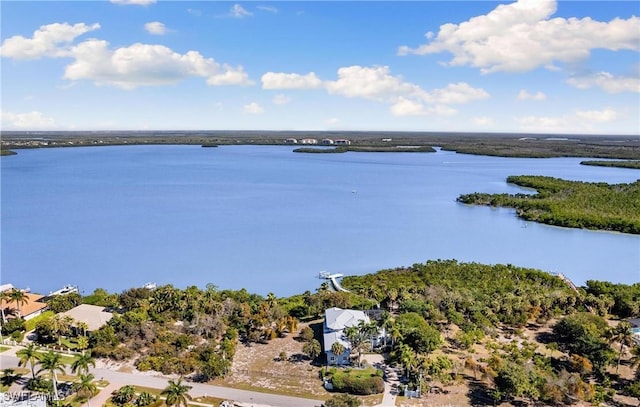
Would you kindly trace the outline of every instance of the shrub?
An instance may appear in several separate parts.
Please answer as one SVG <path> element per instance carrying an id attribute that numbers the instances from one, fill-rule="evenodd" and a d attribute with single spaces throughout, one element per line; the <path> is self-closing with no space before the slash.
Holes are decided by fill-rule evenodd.
<path id="1" fill-rule="evenodd" d="M 21 318 L 12 318 L 14 319 L 9 319 L 2 327 L 2 334 L 5 335 L 10 335 L 15 332 L 18 331 L 23 331 L 25 328 L 25 320 Z"/>

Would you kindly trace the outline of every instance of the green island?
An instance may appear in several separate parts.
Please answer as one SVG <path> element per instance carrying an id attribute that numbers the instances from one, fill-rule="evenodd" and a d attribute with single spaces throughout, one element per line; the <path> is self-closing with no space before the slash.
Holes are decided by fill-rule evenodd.
<path id="1" fill-rule="evenodd" d="M 131 288 L 115 294 L 99 288 L 85 297 L 76 292 L 50 297 L 47 301 L 49 311 L 34 322 L 35 341 L 17 351 L 19 367 L 4 370 L 1 383 L 14 383 L 24 375 L 24 389 L 47 393 L 60 388 L 70 389 L 64 399 L 53 404 L 78 406 L 96 396 L 107 385 L 90 373 L 98 360 L 121 366 L 115 368 L 174 375 L 165 388 L 152 389 L 129 385 L 113 390 L 106 405 L 131 406 L 191 405 L 190 381 L 232 388 L 324 400 L 325 407 L 379 405 L 386 387 L 394 381 L 400 393 L 397 401 L 403 405 L 512 405 L 516 404 L 555 405 L 578 404 L 636 406 L 640 396 L 640 342 L 632 325 L 640 314 L 640 283 L 629 285 L 590 280 L 578 288 L 563 276 L 507 264 L 488 265 L 445 260 L 430 261 L 342 279 L 342 292 L 326 281 L 317 290 L 280 298 L 270 292 L 266 297 L 243 290 L 222 290 L 211 284 L 202 289 L 192 285 L 183 289 L 171 285 Z M 322 323 L 334 309 L 366 312 L 369 318 L 344 329 L 345 340 L 325 349 Z M 14 289 L 4 297 L 2 335 L 20 342 L 27 327 L 17 311 L 27 301 Z M 64 313 L 87 304 L 111 311 L 112 317 L 98 329 L 89 330 L 87 324 Z M 218 405 L 223 399 L 200 394 L 195 405 Z M 343 354 L 349 347 L 348 359 L 339 364 L 327 356 Z M 333 393 L 322 387 L 329 384 Z M 397 372 L 397 380 L 388 375 Z"/>
<path id="2" fill-rule="evenodd" d="M 427 146 L 395 146 L 391 147 L 377 146 L 378 147 L 370 146 L 371 147 L 364 146 L 360 147 L 352 146 L 343 146 L 345 147 L 323 148 L 305 147 L 294 149 L 293 152 L 300 153 L 334 153 L 357 152 L 431 152 L 437 151 L 433 147 Z"/>
<path id="3" fill-rule="evenodd" d="M 344 152 L 343 147 L 351 151 L 391 152 L 414 151 L 419 152 L 432 151 L 433 146 L 460 153 L 494 156 L 542 158 L 551 157 L 583 157 L 626 160 L 640 160 L 640 145 L 637 141 L 637 136 L 623 135 L 556 135 L 494 133 L 428 132 L 359 131 L 234 131 L 212 130 L 208 131 L 110 131 L 106 132 L 52 131 L 34 133 L 15 131 L 4 131 L 0 133 L 1 146 L 3 150 L 16 150 L 30 148 L 47 148 L 122 145 L 189 145 L 212 146 L 241 145 L 284 145 L 295 148 L 303 144 L 304 152 L 322 152 L 305 150 L 314 146 L 303 143 L 305 139 L 321 144 L 324 139 L 347 140 L 349 144 L 336 146 L 334 153 Z"/>
<path id="4" fill-rule="evenodd" d="M 636 160 L 620 160 L 606 161 L 590 160 L 580 162 L 581 165 L 599 166 L 606 167 L 626 168 L 633 169 L 640 169 L 640 161 Z"/>
<path id="5" fill-rule="evenodd" d="M 518 216 L 527 220 L 558 226 L 604 230 L 635 234 L 640 234 L 640 180 L 629 184 L 611 184 L 563 180 L 557 178 L 541 176 L 509 176 L 506 181 L 522 187 L 535 189 L 537 194 L 500 194 L 472 193 L 459 196 L 457 200 L 462 203 L 468 204 L 515 208 Z"/>

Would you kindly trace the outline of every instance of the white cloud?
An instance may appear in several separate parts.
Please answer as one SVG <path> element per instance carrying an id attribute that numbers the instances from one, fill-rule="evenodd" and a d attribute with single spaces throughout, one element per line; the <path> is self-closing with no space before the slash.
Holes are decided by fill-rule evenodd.
<path id="1" fill-rule="evenodd" d="M 157 22 L 150 22 L 145 24 L 145 30 L 151 34 L 156 35 L 164 35 L 167 31 L 167 30 L 164 24 L 156 21 Z"/>
<path id="2" fill-rule="evenodd" d="M 266 72 L 261 79 L 263 89 L 269 89 L 273 90 L 278 89 L 310 89 L 319 88 L 323 85 L 322 81 L 318 78 L 314 72 L 304 75 L 293 73 L 284 73 Z"/>
<path id="3" fill-rule="evenodd" d="M 118 48 L 114 50 L 109 49 L 107 41 L 101 40 L 89 40 L 75 46 L 72 50 L 75 61 L 66 67 L 64 77 L 71 80 L 78 80 L 85 79 L 93 81 L 99 85 L 109 85 L 127 89 L 131 89 L 141 86 L 153 86 L 174 84 L 188 77 L 194 76 L 207 78 L 208 85 L 246 85 L 251 83 L 241 67 L 233 68 L 226 65 L 221 65 L 211 58 L 205 58 L 196 51 L 189 51 L 185 54 L 179 54 L 162 45 L 152 45 L 137 43 L 127 47 Z"/>
<path id="4" fill-rule="evenodd" d="M 608 93 L 614 93 L 631 92 L 640 93 L 640 78 L 636 77 L 625 77 L 615 76 L 607 72 L 600 72 L 595 74 L 587 76 L 578 76 L 567 79 L 567 83 L 570 85 L 580 89 L 587 89 L 593 87 L 598 87 Z"/>
<path id="5" fill-rule="evenodd" d="M 480 126 L 491 126 L 494 124 L 494 120 L 492 118 L 484 116 L 480 116 L 482 117 L 474 117 L 472 120 L 475 125 Z"/>
<path id="6" fill-rule="evenodd" d="M 457 113 L 457 110 L 445 105 L 437 105 L 431 106 L 404 98 L 405 97 L 400 97 L 397 102 L 393 104 L 390 108 L 391 113 L 395 116 L 430 116 L 434 115 L 441 116 L 451 116 Z"/>
<path id="7" fill-rule="evenodd" d="M 577 110 L 575 113 L 578 118 L 592 122 L 602 123 L 609 122 L 616 120 L 619 116 L 618 112 L 611 108 L 606 108 L 602 110 L 593 110 L 585 111 Z"/>
<path id="8" fill-rule="evenodd" d="M 546 100 L 546 95 L 542 92 L 539 91 L 534 94 L 532 94 L 527 91 L 523 89 L 524 90 L 520 90 L 517 96 L 518 101 L 519 100 L 530 100 L 541 101 Z"/>
<path id="9" fill-rule="evenodd" d="M 401 46 L 398 51 L 399 55 L 415 54 L 420 55 L 449 52 L 454 56 L 447 64 L 453 66 L 468 65 L 479 68 L 484 74 L 499 71 L 518 72 L 529 71 L 541 66 L 552 68 L 554 62 L 573 62 L 587 59 L 592 49 L 621 50 L 640 50 L 640 18 L 633 16 L 627 19 L 616 18 L 608 22 L 596 21 L 590 18 L 550 18 L 556 11 L 556 0 L 520 0 L 513 3 L 499 5 L 486 15 L 477 16 L 459 24 L 448 23 L 441 26 L 437 35 L 427 33 L 427 43 L 416 48 Z"/>
<path id="10" fill-rule="evenodd" d="M 150 5 L 156 3 L 156 0 L 110 0 L 111 3 L 122 5 L 136 5 L 145 6 Z"/>
<path id="11" fill-rule="evenodd" d="M 248 114 L 261 114 L 265 111 L 264 110 L 258 103 L 254 102 L 248 104 L 243 106 L 243 111 Z"/>
<path id="12" fill-rule="evenodd" d="M 606 108 L 602 110 L 577 110 L 573 113 L 556 116 L 535 116 L 533 115 L 514 118 L 520 127 L 520 131 L 547 133 L 551 132 L 560 133 L 596 132 L 599 124 L 615 122 L 624 116 L 612 108 Z M 603 128 L 602 131 L 609 131 L 608 128 Z"/>
<path id="13" fill-rule="evenodd" d="M 316 89 L 323 88 L 330 94 L 334 94 L 352 98 L 359 98 L 382 103 L 391 104 L 391 113 L 398 116 L 417 115 L 452 115 L 457 111 L 447 105 L 454 104 L 464 104 L 476 100 L 485 99 L 490 96 L 486 91 L 480 88 L 474 88 L 464 82 L 450 84 L 441 89 L 436 89 L 430 92 L 426 91 L 417 85 L 403 80 L 402 76 L 393 76 L 388 66 L 380 66 L 366 67 L 356 65 L 339 68 L 337 74 L 338 80 L 321 81 L 314 72 L 304 75 L 289 73 L 279 73 L 269 72 L 262 76 L 263 89 Z"/>
<path id="14" fill-rule="evenodd" d="M 419 86 L 403 81 L 401 77 L 390 75 L 390 69 L 386 66 L 364 67 L 356 65 L 355 66 L 343 67 L 338 70 L 338 79 L 335 81 L 328 81 L 324 83 L 329 93 L 342 95 L 348 97 L 358 97 L 378 101 L 382 101 L 391 102 L 401 95 L 422 97 L 425 94 Z"/>
<path id="15" fill-rule="evenodd" d="M 442 89 L 436 89 L 431 92 L 429 99 L 433 101 L 434 103 L 447 105 L 452 104 L 465 104 L 472 101 L 489 98 L 489 94 L 482 88 L 474 88 L 464 82 L 460 82 L 458 83 L 450 84 L 446 87 Z"/>
<path id="16" fill-rule="evenodd" d="M 231 8 L 229 12 L 229 15 L 236 18 L 242 18 L 253 15 L 253 14 L 242 7 L 242 6 L 238 4 L 234 4 Z"/>
<path id="17" fill-rule="evenodd" d="M 86 33 L 100 28 L 100 24 L 94 24 L 90 26 L 83 23 L 79 23 L 72 25 L 65 23 L 53 23 L 55 24 L 44 25 L 35 31 L 32 38 L 25 38 L 19 35 L 8 38 L 4 40 L 0 49 L 0 56 L 18 59 L 34 59 L 47 56 L 50 57 L 60 57 L 69 56 L 69 45 L 79 36 Z"/>
<path id="18" fill-rule="evenodd" d="M 275 96 L 274 96 L 272 100 L 273 103 L 277 105 L 282 105 L 287 104 L 291 102 L 291 98 L 283 94 L 279 94 Z"/>
<path id="19" fill-rule="evenodd" d="M 15 113 L 2 111 L 0 115 L 1 116 L 2 128 L 6 130 L 11 129 L 16 129 L 20 130 L 29 129 L 52 129 L 56 128 L 55 122 L 52 118 L 44 116 L 41 112 L 35 111 L 24 113 Z"/>
<path id="20" fill-rule="evenodd" d="M 276 7 L 270 6 L 257 6 L 256 8 L 260 10 L 265 11 L 272 13 L 278 13 L 278 9 Z"/>
<path id="21" fill-rule="evenodd" d="M 202 16 L 202 11 L 198 9 L 187 8 L 187 13 L 188 13 L 194 16 L 198 17 Z"/>

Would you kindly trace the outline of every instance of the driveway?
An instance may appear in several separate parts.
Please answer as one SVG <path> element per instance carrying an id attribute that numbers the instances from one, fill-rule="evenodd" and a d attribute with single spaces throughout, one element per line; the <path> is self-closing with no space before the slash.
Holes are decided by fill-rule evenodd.
<path id="1" fill-rule="evenodd" d="M 324 401 L 288 396 L 271 394 L 237 389 L 198 383 L 187 383 L 193 388 L 188 392 L 192 397 L 210 396 L 235 401 L 247 406 L 308 407 L 320 406 Z M 92 399 L 92 406 L 101 405 L 110 396 L 110 392 L 127 384 L 162 389 L 168 385 L 168 377 L 152 376 L 120 372 L 101 368 L 95 368 L 90 370 L 97 379 L 104 379 L 110 382 L 110 386 L 102 390 L 100 394 Z M 14 354 L 20 347 L 12 347 L 0 355 L 0 370 L 8 368 L 17 367 L 19 360 Z"/>

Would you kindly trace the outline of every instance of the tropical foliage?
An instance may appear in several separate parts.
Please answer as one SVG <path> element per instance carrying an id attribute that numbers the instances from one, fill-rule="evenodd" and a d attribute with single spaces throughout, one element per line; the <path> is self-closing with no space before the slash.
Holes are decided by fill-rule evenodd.
<path id="1" fill-rule="evenodd" d="M 524 219 L 558 226 L 616 231 L 625 233 L 640 234 L 640 180 L 633 183 L 612 185 L 604 183 L 595 183 L 565 180 L 542 176 L 509 176 L 506 182 L 537 190 L 538 194 L 497 194 L 475 193 L 459 196 L 458 201 L 462 203 L 515 208 L 518 215 Z"/>

